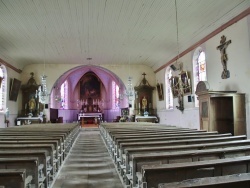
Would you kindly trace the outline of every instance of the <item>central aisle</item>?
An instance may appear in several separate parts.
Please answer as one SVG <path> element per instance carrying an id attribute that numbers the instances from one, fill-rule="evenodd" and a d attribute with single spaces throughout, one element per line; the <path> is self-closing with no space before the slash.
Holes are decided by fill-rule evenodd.
<path id="1" fill-rule="evenodd" d="M 91 129 L 85 128 L 87 129 L 82 129 L 80 134 L 71 150 L 56 179 L 52 187 L 55 188 L 123 188 L 123 186 L 116 171 L 115 167 L 109 154 L 104 144 L 102 139 L 98 128 Z"/>

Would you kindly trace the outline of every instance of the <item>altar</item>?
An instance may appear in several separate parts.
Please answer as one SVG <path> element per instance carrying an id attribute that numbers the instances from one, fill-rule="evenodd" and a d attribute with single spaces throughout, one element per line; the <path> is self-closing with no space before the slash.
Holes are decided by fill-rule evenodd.
<path id="1" fill-rule="evenodd" d="M 101 120 L 102 122 L 102 113 L 98 112 L 96 113 L 79 113 L 78 116 L 78 120 L 80 123 L 82 127 L 85 124 L 99 124 L 100 122 Z"/>
<path id="2" fill-rule="evenodd" d="M 43 118 L 41 117 L 19 117 L 15 120 L 17 121 L 17 126 L 30 124 L 35 123 L 39 123 L 43 122 Z"/>
<path id="3" fill-rule="evenodd" d="M 155 116 L 141 116 L 137 115 L 135 118 L 135 121 L 138 122 L 149 122 L 154 123 L 158 122 L 158 118 Z"/>

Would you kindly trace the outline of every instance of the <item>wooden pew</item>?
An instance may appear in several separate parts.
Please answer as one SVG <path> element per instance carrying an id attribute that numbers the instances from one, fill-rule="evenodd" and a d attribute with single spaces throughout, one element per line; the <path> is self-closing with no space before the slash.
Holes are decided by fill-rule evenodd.
<path id="1" fill-rule="evenodd" d="M 26 177 L 31 176 L 31 184 L 32 184 L 37 188 L 44 187 L 45 181 L 44 183 L 45 177 L 39 178 L 38 174 L 39 168 L 42 168 L 41 164 L 40 166 L 38 158 L 34 157 L 23 157 L 21 158 L 0 158 L 0 169 L 25 169 L 26 171 Z"/>
<path id="2" fill-rule="evenodd" d="M 186 145 L 174 146 L 156 147 L 154 148 L 150 147 L 146 148 L 142 148 L 138 149 L 138 148 L 125 149 L 125 156 L 123 156 L 125 162 L 126 174 L 130 174 L 131 173 L 130 169 L 130 164 L 132 164 L 132 160 L 134 155 L 139 154 L 145 155 L 145 157 L 148 153 L 150 155 L 156 153 L 159 155 L 161 155 L 161 153 L 168 152 L 188 151 L 197 150 L 216 149 L 218 148 L 222 150 L 225 148 L 230 147 L 234 147 L 249 146 L 250 144 L 250 140 L 238 140 L 234 141 L 223 142 L 213 143 L 200 144 Z"/>
<path id="3" fill-rule="evenodd" d="M 249 169 L 250 161 L 250 156 L 243 156 L 245 157 L 240 157 L 221 159 L 204 161 L 184 163 L 167 164 L 155 165 L 147 165 L 142 167 L 141 175 L 139 175 L 139 187 L 147 188 L 152 187 L 157 187 L 159 183 L 164 183 L 177 182 L 189 179 L 220 176 L 228 175 L 244 173 L 249 173 L 250 167 Z"/>
<path id="4" fill-rule="evenodd" d="M 201 134 L 193 135 L 187 135 L 183 134 L 175 135 L 176 136 L 169 134 L 171 135 L 166 135 L 163 137 L 156 137 L 158 138 L 152 137 L 137 139 L 133 139 L 129 140 L 125 139 L 126 140 L 121 139 L 117 139 L 115 145 L 115 151 L 116 153 L 119 149 L 119 145 L 120 147 L 124 146 L 124 147 L 128 146 L 132 146 L 136 145 L 137 146 L 141 144 L 142 146 L 149 145 L 147 144 L 152 145 L 153 143 L 157 143 L 157 147 L 159 144 L 159 146 L 167 142 L 177 140 L 186 140 L 191 139 L 189 140 L 200 139 L 208 139 L 221 138 L 233 136 L 230 133 L 226 134 L 215 134 L 205 135 Z"/>
<path id="5" fill-rule="evenodd" d="M 58 142 L 58 155 L 57 157 L 60 162 L 61 164 L 72 146 L 73 142 L 75 141 L 76 137 L 69 139 L 68 140 L 66 136 L 64 133 L 48 132 L 41 133 L 37 132 L 24 132 L 20 130 L 15 132 L 11 131 L 0 132 L 0 140 L 5 140 L 3 141 L 12 140 L 17 140 L 18 138 L 21 140 L 54 140 Z"/>
<path id="6" fill-rule="evenodd" d="M 0 187 L 7 188 L 25 188 L 29 186 L 31 182 L 31 178 L 26 176 L 26 170 L 24 169 L 0 169 Z"/>
<path id="7" fill-rule="evenodd" d="M 53 177 L 52 170 L 52 166 L 48 166 L 49 160 L 50 162 L 50 157 L 48 151 L 41 149 L 37 149 L 31 150 L 33 149 L 26 150 L 22 150 L 18 149 L 14 151 L 10 150 L 10 151 L 8 150 L 0 151 L 0 158 L 13 158 L 32 157 L 37 157 L 39 161 L 39 164 L 44 166 L 44 168 L 40 169 L 39 170 L 39 177 L 42 178 L 45 176 L 44 184 L 45 188 L 49 187 L 51 179 L 49 179 Z"/>
<path id="8" fill-rule="evenodd" d="M 56 153 L 54 152 L 56 151 L 53 145 L 54 144 L 0 144 L 0 149 L 1 151 L 5 151 L 26 150 L 31 150 L 42 149 L 46 150 L 49 154 L 50 158 L 50 162 L 49 166 L 52 166 L 52 175 L 55 176 L 59 169 L 57 168 L 58 166 L 58 161 L 56 161 L 54 156 L 55 156 Z"/>
<path id="9" fill-rule="evenodd" d="M 117 153 L 117 146 L 118 148 L 120 144 L 116 144 L 118 145 L 115 147 L 115 144 L 116 146 L 115 140 L 119 138 L 120 138 L 122 141 L 124 137 L 126 141 L 128 137 L 129 139 L 136 138 L 145 138 L 143 137 L 147 136 L 147 138 L 161 135 L 162 136 L 166 136 L 166 137 L 171 134 L 179 134 L 194 133 L 200 134 L 198 133 L 204 133 L 204 131 L 191 131 L 193 130 L 185 131 L 173 130 L 165 132 L 158 133 L 154 133 L 133 136 L 133 134 L 126 135 L 126 137 L 123 136 L 125 135 L 121 135 L 121 136 L 116 134 L 112 135 L 111 134 L 109 139 L 108 137 L 107 140 L 105 144 L 108 146 L 108 150 L 111 152 Z"/>
<path id="10" fill-rule="evenodd" d="M 132 148 L 137 148 L 137 149 L 145 147 L 150 147 L 169 146 L 188 145 L 195 144 L 199 144 L 203 143 L 204 144 L 209 143 L 224 142 L 236 140 L 241 140 L 246 139 L 246 136 L 242 135 L 244 136 L 230 136 L 215 138 L 211 139 L 207 138 L 195 139 L 174 140 L 173 140 L 154 142 L 142 143 L 144 142 L 126 143 L 121 143 L 117 152 L 117 156 L 118 158 L 124 154 L 125 154 L 125 149 Z"/>
<path id="11" fill-rule="evenodd" d="M 64 158 L 61 157 L 60 160 L 58 160 L 60 156 L 65 150 L 69 150 L 78 135 L 80 130 L 79 126 L 73 125 L 62 125 L 58 126 L 50 125 L 33 125 L 31 126 L 23 126 L 11 128 L 0 129 L 0 157 L 2 151 L 2 157 L 7 155 L 6 153 L 10 154 L 9 157 L 11 158 L 17 155 L 15 152 L 15 150 L 21 151 L 18 153 L 23 153 L 23 155 L 28 155 L 21 152 L 28 148 L 27 154 L 28 152 L 31 156 L 31 152 L 35 155 L 39 155 L 39 153 L 34 153 L 36 151 L 38 152 L 39 148 L 44 149 L 49 156 L 44 159 L 47 160 L 48 164 L 45 161 L 45 166 L 44 171 L 46 184 L 45 187 L 49 187 L 49 181 L 53 179 L 56 173 L 59 169 L 61 163 Z M 68 139 L 68 146 L 66 146 L 66 143 Z M 50 173 L 46 171 L 53 171 Z"/>
<path id="12" fill-rule="evenodd" d="M 192 136 L 194 137 L 198 135 L 201 136 L 203 135 L 204 137 L 214 135 L 219 136 L 223 134 L 221 134 L 219 135 L 218 132 L 192 132 L 194 131 L 186 132 L 181 132 L 178 131 L 174 132 L 169 132 L 157 134 L 142 134 L 137 136 L 129 135 L 123 136 L 125 135 L 115 135 L 117 134 L 112 135 L 112 141 L 109 142 L 110 146 L 111 147 L 115 147 L 113 146 L 118 145 L 123 142 L 138 142 L 144 140 L 148 140 L 152 141 L 157 140 L 165 140 L 163 139 L 168 137 L 187 136 Z M 227 134 L 230 135 L 232 134 Z"/>
<path id="13" fill-rule="evenodd" d="M 192 187 L 213 188 L 234 188 L 236 187 L 241 188 L 245 188 L 250 187 L 250 173 L 240 173 L 242 174 L 237 174 L 214 177 L 200 178 L 186 180 L 178 182 L 170 183 L 166 183 L 160 184 L 159 183 L 158 188 L 188 188 Z"/>
<path id="14" fill-rule="evenodd" d="M 79 133 L 80 129 L 80 127 L 76 124 L 64 124 L 59 126 L 54 124 L 41 124 L 35 125 L 37 124 L 31 124 L 33 125 L 25 126 L 17 126 L 13 128 L 1 129 L 0 130 L 0 136 L 5 134 L 6 135 L 26 135 L 26 136 L 31 135 L 35 136 L 35 135 L 39 136 L 43 136 L 52 137 L 60 136 L 63 141 L 60 145 L 62 152 L 58 154 L 61 155 L 63 160 L 69 151 L 72 145 Z"/>
<path id="15" fill-rule="evenodd" d="M 143 154 L 136 154 L 132 156 L 132 162 L 131 175 L 133 187 L 137 184 L 137 180 L 136 173 L 142 172 L 141 171 L 142 166 L 148 165 L 169 164 L 175 163 L 192 162 L 198 161 L 211 160 L 225 158 L 229 158 L 243 156 L 249 156 L 250 154 L 250 145 L 247 146 L 231 147 L 224 148 L 223 151 L 221 148 L 217 149 L 197 150 L 186 151 L 170 152 L 157 153 Z"/>
<path id="16" fill-rule="evenodd" d="M 64 150 L 60 143 L 61 143 L 60 137 L 39 136 L 29 136 L 31 135 L 25 136 L 10 136 L 6 135 L 2 136 L 1 134 L 0 139 L 0 145 L 3 144 L 53 144 L 53 145 L 55 149 L 55 160 L 59 162 L 58 163 L 57 167 L 58 169 L 61 165 L 63 161 L 64 157 Z"/>

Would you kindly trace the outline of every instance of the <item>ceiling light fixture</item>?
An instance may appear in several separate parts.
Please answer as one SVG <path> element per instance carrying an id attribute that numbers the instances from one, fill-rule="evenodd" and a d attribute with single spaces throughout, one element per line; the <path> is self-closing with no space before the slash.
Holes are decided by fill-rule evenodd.
<path id="1" fill-rule="evenodd" d="M 175 0 L 175 5 L 176 21 L 176 34 L 177 38 L 176 36 L 177 40 L 177 53 L 176 64 L 179 59 L 179 35 L 178 20 L 177 2 L 177 0 Z M 184 111 L 183 95 L 184 97 L 183 88 L 181 87 L 179 87 L 178 92 L 178 100 L 179 106 L 176 106 L 176 108 L 182 112 Z M 179 83 L 179 85 L 181 85 L 180 81 L 180 77 L 178 81 Z M 182 67 L 181 70 L 179 71 L 182 71 Z"/>
<path id="2" fill-rule="evenodd" d="M 45 28 L 44 43 L 44 68 L 43 75 L 41 77 L 41 85 L 40 85 L 38 90 L 39 102 L 42 102 L 40 103 L 45 104 L 46 99 L 48 95 L 47 90 L 47 82 L 46 80 L 47 76 L 45 74 L 45 59 L 46 53 L 45 55 L 46 45 L 46 26 Z"/>

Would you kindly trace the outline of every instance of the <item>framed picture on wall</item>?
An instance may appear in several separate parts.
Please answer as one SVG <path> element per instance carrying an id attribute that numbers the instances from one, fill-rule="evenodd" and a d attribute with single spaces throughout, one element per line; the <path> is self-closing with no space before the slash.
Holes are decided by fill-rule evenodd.
<path id="1" fill-rule="evenodd" d="M 10 87 L 9 96 L 9 100 L 14 101 L 16 101 L 18 96 L 19 91 L 21 86 L 21 81 L 15 78 L 14 79 L 10 79 Z"/>
<path id="2" fill-rule="evenodd" d="M 191 84 L 190 78 L 189 75 L 190 74 L 186 71 L 182 71 L 180 74 L 181 81 L 181 85 L 183 90 L 184 95 L 186 94 L 190 94 L 191 92 L 191 87 L 192 89 Z"/>
<path id="3" fill-rule="evenodd" d="M 99 79 L 94 73 L 90 72 L 89 72 L 83 76 L 80 82 L 80 98 L 83 99 L 89 99 L 87 98 L 98 99 L 100 97 L 101 89 L 101 83 Z"/>
<path id="4" fill-rule="evenodd" d="M 158 94 L 159 101 L 165 100 L 164 99 L 164 95 L 163 88 L 163 84 L 161 83 L 157 83 L 157 87 L 156 85 Z"/>

